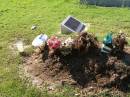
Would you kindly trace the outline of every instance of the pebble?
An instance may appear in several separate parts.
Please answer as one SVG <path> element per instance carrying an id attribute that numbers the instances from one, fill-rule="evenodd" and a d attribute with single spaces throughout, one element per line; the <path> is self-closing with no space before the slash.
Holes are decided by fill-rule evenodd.
<path id="1" fill-rule="evenodd" d="M 38 26 L 34 25 L 31 27 L 31 30 L 35 30 L 37 27 Z"/>

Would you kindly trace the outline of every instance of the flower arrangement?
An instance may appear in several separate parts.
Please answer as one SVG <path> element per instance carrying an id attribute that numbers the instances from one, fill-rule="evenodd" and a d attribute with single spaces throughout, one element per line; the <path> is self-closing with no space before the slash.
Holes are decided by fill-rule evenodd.
<path id="1" fill-rule="evenodd" d="M 61 52 L 64 56 L 70 54 L 72 50 L 73 40 L 70 36 L 69 38 L 68 38 L 63 42 L 62 43 L 61 47 L 60 48 Z"/>
<path id="2" fill-rule="evenodd" d="M 49 48 L 54 50 L 60 48 L 61 42 L 57 37 L 53 36 L 49 39 L 48 38 L 47 44 L 49 47 Z"/>

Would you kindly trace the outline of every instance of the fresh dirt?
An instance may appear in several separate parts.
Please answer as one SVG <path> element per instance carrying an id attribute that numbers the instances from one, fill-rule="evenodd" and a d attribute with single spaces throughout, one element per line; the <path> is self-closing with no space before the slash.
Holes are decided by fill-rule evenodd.
<path id="1" fill-rule="evenodd" d="M 103 89 L 112 89 L 112 91 L 118 90 L 120 91 L 127 92 L 129 91 L 129 87 L 130 79 L 129 80 L 130 74 L 130 47 L 126 47 L 122 53 L 121 51 L 121 57 L 114 56 L 105 54 L 100 52 L 100 50 L 98 47 L 96 39 L 90 36 L 89 35 L 90 40 L 85 41 L 87 40 L 83 40 L 89 37 L 87 36 L 80 36 L 82 37 L 78 37 L 71 54 L 65 56 L 61 54 L 56 51 L 53 52 L 53 54 L 49 55 L 49 50 L 45 45 L 43 52 L 39 54 L 35 53 L 29 56 L 24 57 L 23 60 L 24 64 L 23 65 L 25 74 L 29 76 L 31 79 L 33 84 L 37 85 L 38 86 L 55 84 L 66 85 L 64 84 L 72 85 L 72 86 L 80 88 L 81 90 L 80 89 L 81 94 L 89 90 L 94 94 L 100 91 L 103 91 Z M 51 90 L 53 90 L 52 88 L 51 86 Z M 81 40 L 81 41 L 78 40 L 82 39 Z"/>
<path id="2" fill-rule="evenodd" d="M 127 92 L 129 88 L 128 87 L 128 86 L 130 79 L 129 80 L 130 74 L 130 49 L 128 46 L 125 50 L 125 53 L 123 58 L 122 59 L 118 59 L 115 57 L 110 56 L 105 58 L 104 56 L 98 55 L 94 57 L 93 56 L 92 54 L 80 56 L 76 56 L 70 55 L 72 56 L 63 57 L 63 56 L 58 58 L 58 57 L 49 58 L 45 60 L 43 60 L 43 56 L 42 54 L 38 55 L 35 53 L 32 55 L 28 57 L 24 57 L 24 72 L 30 76 L 32 80 L 33 84 L 37 85 L 38 86 L 44 85 L 45 83 L 50 84 L 54 83 L 57 84 L 57 83 L 62 84 L 62 85 L 67 84 L 82 88 L 84 90 L 88 90 L 89 87 L 93 87 L 92 91 L 93 90 L 94 91 L 100 88 L 111 88 Z"/>

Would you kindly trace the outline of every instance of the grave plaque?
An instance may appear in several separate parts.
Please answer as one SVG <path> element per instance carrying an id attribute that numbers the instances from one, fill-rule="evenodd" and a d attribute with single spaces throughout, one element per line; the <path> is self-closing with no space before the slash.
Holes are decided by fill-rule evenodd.
<path id="1" fill-rule="evenodd" d="M 85 25 L 78 20 L 71 16 L 68 16 L 61 24 L 61 32 L 63 33 L 76 32 L 81 32 L 85 29 Z"/>

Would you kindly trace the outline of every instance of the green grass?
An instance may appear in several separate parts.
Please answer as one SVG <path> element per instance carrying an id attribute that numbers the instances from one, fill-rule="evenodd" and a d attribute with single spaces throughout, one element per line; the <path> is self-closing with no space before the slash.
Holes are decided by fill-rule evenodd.
<path id="1" fill-rule="evenodd" d="M 55 35 L 60 29 L 60 24 L 63 19 L 69 15 L 72 15 L 84 22 L 92 24 L 91 25 L 91 29 L 90 27 L 89 31 L 94 33 L 99 37 L 100 41 L 104 35 L 109 31 L 118 32 L 121 30 L 130 35 L 130 9 L 128 8 L 110 8 L 91 6 L 85 6 L 79 5 L 78 0 L 0 0 L 0 97 L 51 97 L 55 97 L 47 93 L 41 92 L 35 88 L 26 86 L 26 82 L 20 79 L 18 75 L 18 67 L 21 62 L 21 58 L 12 54 L 11 50 L 9 47 L 12 42 L 17 38 L 23 38 L 28 40 L 31 45 L 31 43 L 32 39 L 38 34 L 44 32 L 49 35 Z M 39 28 L 34 31 L 33 31 L 29 28 L 34 24 L 38 26 L 38 27 Z M 67 97 L 72 95 L 66 95 L 66 92 L 64 93 L 57 94 L 58 97 Z M 70 92 L 72 91 L 67 91 L 68 92 L 72 93 Z"/>

